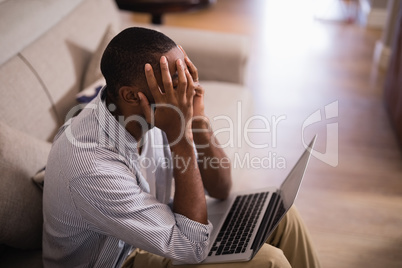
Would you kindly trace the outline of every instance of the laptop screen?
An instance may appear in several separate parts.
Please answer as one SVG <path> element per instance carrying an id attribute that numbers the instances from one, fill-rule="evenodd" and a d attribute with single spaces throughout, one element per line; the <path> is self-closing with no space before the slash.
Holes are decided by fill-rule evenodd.
<path id="1" fill-rule="evenodd" d="M 282 184 L 280 188 L 280 192 L 279 192 L 283 202 L 283 206 L 284 206 L 286 211 L 292 206 L 296 197 L 303 177 L 311 154 L 311 150 L 316 140 L 316 135 L 310 143 L 298 161 L 290 172 L 285 180 Z"/>
<path id="2" fill-rule="evenodd" d="M 278 192 L 273 194 L 272 198 L 262 221 L 266 223 L 266 226 L 262 225 L 252 246 L 254 250 L 253 257 L 265 242 L 283 217 L 293 204 L 296 197 L 303 177 L 311 154 L 311 150 L 316 140 L 316 135 L 310 143 L 308 147 L 304 152 L 288 175 L 284 182 L 282 184 Z"/>

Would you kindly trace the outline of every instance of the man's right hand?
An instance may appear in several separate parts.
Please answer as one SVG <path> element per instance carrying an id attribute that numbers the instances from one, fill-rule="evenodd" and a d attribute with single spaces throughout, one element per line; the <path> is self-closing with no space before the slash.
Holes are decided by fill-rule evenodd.
<path id="1" fill-rule="evenodd" d="M 153 124 L 165 132 L 171 148 L 173 164 L 173 173 L 175 180 L 175 190 L 173 204 L 173 211 L 199 223 L 208 224 L 207 213 L 203 182 L 199 171 L 195 154 L 193 147 L 193 137 L 191 125 L 191 121 L 193 116 L 193 100 L 195 92 L 195 85 L 191 75 L 184 64 L 179 58 L 176 62 L 176 66 L 178 74 L 178 81 L 177 88 L 174 89 L 166 58 L 162 56 L 160 61 L 163 87 L 165 92 L 163 93 L 158 85 L 151 65 L 146 64 L 145 71 L 147 82 L 151 92 L 155 100 L 156 109 L 154 114 L 144 94 L 138 93 L 141 100 L 141 105 L 147 122 Z"/>
<path id="2" fill-rule="evenodd" d="M 178 81 L 177 88 L 174 89 L 173 84 L 166 57 L 162 56 L 160 60 L 161 72 L 164 91 L 164 94 L 159 87 L 152 68 L 150 64 L 145 64 L 145 74 L 150 91 L 155 100 L 155 110 L 153 111 L 145 95 L 140 92 L 141 105 L 147 122 L 155 125 L 166 133 L 169 143 L 173 145 L 185 139 L 191 143 L 192 141 L 191 120 L 193 116 L 193 100 L 195 92 L 195 84 L 184 62 L 179 58 L 175 63 L 178 74 Z"/>

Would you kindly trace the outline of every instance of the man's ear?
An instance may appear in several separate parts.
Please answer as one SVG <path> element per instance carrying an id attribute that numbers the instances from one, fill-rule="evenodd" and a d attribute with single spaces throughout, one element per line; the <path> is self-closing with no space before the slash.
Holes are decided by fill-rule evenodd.
<path id="1" fill-rule="evenodd" d="M 140 105 L 140 100 L 138 94 L 138 90 L 136 87 L 128 86 L 122 86 L 119 90 L 119 96 L 121 100 L 130 105 L 131 105 L 135 106 Z"/>

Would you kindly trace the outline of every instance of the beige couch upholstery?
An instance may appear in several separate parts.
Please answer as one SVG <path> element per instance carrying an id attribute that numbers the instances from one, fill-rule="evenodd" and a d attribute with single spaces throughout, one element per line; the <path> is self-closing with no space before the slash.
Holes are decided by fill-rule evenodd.
<path id="1" fill-rule="evenodd" d="M 103 48 L 99 46 L 127 25 L 121 25 L 119 13 L 113 0 L 2 0 L 0 4 L 0 138 L 0 267 L 41 267 L 41 232 L 42 226 L 41 189 L 33 183 L 32 178 L 36 172 L 45 166 L 52 139 L 71 108 L 77 104 L 74 96 L 99 75 L 97 63 Z M 244 106 L 251 105 L 249 92 L 244 89 L 244 77 L 248 54 L 247 39 L 241 36 L 184 29 L 162 27 L 158 28 L 183 46 L 198 68 L 207 93 L 206 102 L 207 111 L 211 117 L 222 114 L 234 117 L 236 102 L 242 100 Z M 227 153 L 231 155 L 235 152 L 229 148 Z M 224 99 L 226 104 L 222 105 Z"/>

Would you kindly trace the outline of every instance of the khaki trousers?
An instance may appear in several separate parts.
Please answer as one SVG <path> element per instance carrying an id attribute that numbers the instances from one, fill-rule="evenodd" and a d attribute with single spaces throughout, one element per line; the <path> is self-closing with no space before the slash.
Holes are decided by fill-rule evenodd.
<path id="1" fill-rule="evenodd" d="M 292 267 L 297 268 L 312 267 L 320 267 L 317 255 L 311 241 L 307 230 L 296 208 L 293 206 L 278 225 L 278 227 L 251 261 L 235 263 L 207 264 L 184 265 L 176 266 L 172 265 L 171 260 L 139 249 L 132 252 L 123 265 L 123 268 L 141 268 L 145 267 L 160 268 L 214 268 L 231 268 L 242 267 L 246 268 L 259 267 Z"/>

